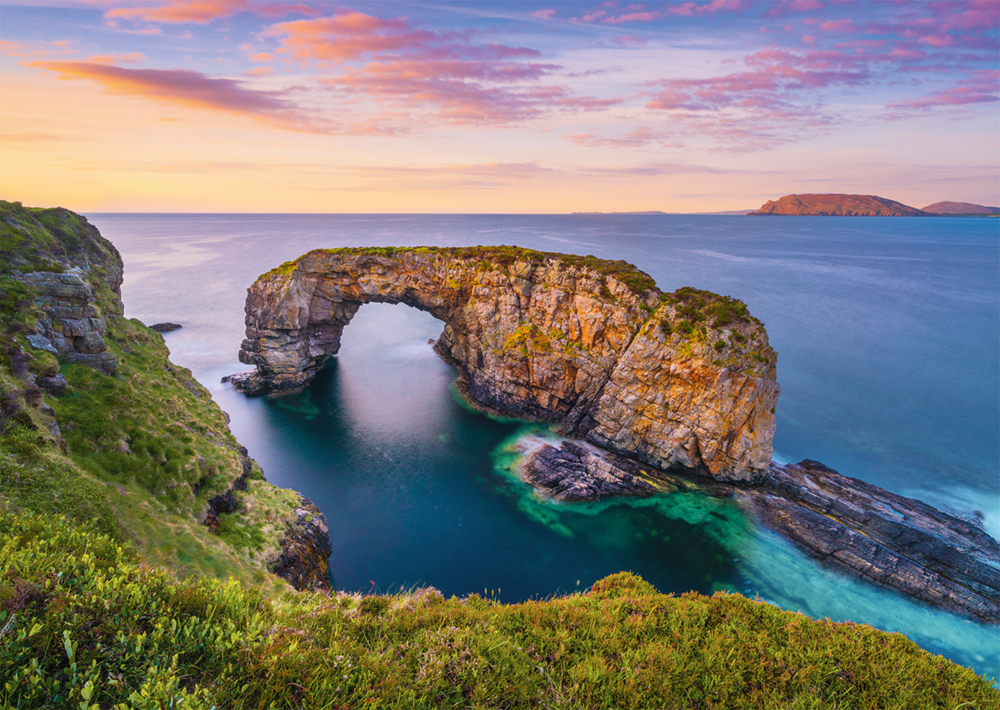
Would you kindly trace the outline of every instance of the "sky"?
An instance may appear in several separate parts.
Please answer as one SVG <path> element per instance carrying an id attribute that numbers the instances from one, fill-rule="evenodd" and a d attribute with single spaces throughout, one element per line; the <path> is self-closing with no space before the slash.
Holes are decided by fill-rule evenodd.
<path id="1" fill-rule="evenodd" d="M 944 2 L 813 0 L 692 0 L 676 2 L 304 2 L 276 0 L 43 0 L 27 3 L 0 1 L 0 197 L 33 206 L 61 206 L 87 212 L 560 213 L 579 211 L 705 212 L 750 209 L 789 193 L 874 194 L 918 207 L 946 199 L 1000 206 L 1000 1 Z"/>

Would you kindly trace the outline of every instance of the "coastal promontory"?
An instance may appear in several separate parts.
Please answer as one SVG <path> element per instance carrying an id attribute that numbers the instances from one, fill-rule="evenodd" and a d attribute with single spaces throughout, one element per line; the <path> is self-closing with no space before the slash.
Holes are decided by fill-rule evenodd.
<path id="1" fill-rule="evenodd" d="M 328 358 L 337 353 L 342 331 L 362 304 L 372 302 L 403 303 L 431 313 L 445 324 L 435 350 L 459 369 L 458 387 L 474 405 L 509 416 L 556 422 L 562 432 L 663 470 L 679 470 L 729 482 L 761 479 L 770 463 L 778 387 L 775 374 L 777 355 L 769 345 L 765 329 L 741 301 L 690 288 L 663 294 L 648 275 L 625 262 L 507 247 L 377 248 L 317 250 L 262 275 L 249 289 L 246 308 L 247 337 L 238 356 L 256 370 L 233 378 L 234 384 L 251 394 L 294 392 L 308 383 Z"/>

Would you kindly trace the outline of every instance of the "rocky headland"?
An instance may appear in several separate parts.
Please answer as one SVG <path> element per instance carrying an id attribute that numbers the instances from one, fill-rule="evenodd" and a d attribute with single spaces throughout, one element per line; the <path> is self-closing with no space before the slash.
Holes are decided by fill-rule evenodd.
<path id="1" fill-rule="evenodd" d="M 170 363 L 160 334 L 125 316 L 121 300 L 123 265 L 118 251 L 83 217 L 64 209 L 33 209 L 0 200 L 0 297 L 3 307 L 0 323 L 0 429 L 5 441 L 20 440 L 31 461 L 55 457 L 53 470 L 35 480 L 39 464 L 3 459 L 0 466 L 0 501 L 38 500 L 40 488 L 62 484 L 48 495 L 57 513 L 72 513 L 78 501 L 84 519 L 103 512 L 107 529 L 142 546 L 173 548 L 189 545 L 204 555 L 209 548 L 228 563 L 247 566 L 247 577 L 256 577 L 266 568 L 300 589 L 329 589 L 328 566 L 330 547 L 324 515 L 302 496 L 267 484 L 259 467 L 228 430 L 226 416 L 189 372 Z M 178 530 L 186 531 L 184 541 L 170 537 Z M 237 532 L 240 528 L 254 530 L 252 537 Z M 164 332 L 180 326 L 162 324 Z M 120 491 L 109 498 L 103 490 Z"/>
<path id="2" fill-rule="evenodd" d="M 847 477 L 815 461 L 806 460 L 797 464 L 771 465 L 766 478 L 753 485 L 714 482 L 710 484 L 657 470 L 582 442 L 529 440 L 522 443 L 521 477 L 542 495 L 561 501 L 591 502 L 614 496 L 644 497 L 693 487 L 710 496 L 731 498 L 761 525 L 784 536 L 811 557 L 828 566 L 949 611 L 988 623 L 1000 623 L 1000 544 L 975 525 L 913 499 L 905 498 L 855 478 Z"/>
<path id="3" fill-rule="evenodd" d="M 629 264 L 507 247 L 395 248 L 317 250 L 263 275 L 247 290 L 247 335 L 239 359 L 257 368 L 231 378 L 247 394 L 279 394 L 300 390 L 338 349 L 342 331 L 363 303 L 404 303 L 428 312 L 444 322 L 444 332 L 435 345 L 440 355 L 457 366 L 460 390 L 477 407 L 521 418 L 550 421 L 568 438 L 557 444 L 538 439 L 525 446 L 520 476 L 542 495 L 561 501 L 592 501 L 615 496 L 644 496 L 697 486 L 711 495 L 732 497 L 760 522 L 826 564 L 933 605 L 986 622 L 1000 623 L 1000 546 L 972 524 L 811 462 L 782 466 L 771 463 L 775 405 L 780 391 L 775 378 L 776 357 L 762 324 L 737 300 L 690 288 L 662 294 L 648 276 Z"/>

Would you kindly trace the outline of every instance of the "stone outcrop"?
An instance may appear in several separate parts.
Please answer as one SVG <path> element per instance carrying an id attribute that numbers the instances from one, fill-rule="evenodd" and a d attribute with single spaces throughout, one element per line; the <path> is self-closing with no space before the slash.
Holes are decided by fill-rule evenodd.
<path id="1" fill-rule="evenodd" d="M 84 364 L 110 374 L 116 370 L 116 359 L 108 351 L 104 339 L 106 327 L 105 315 L 122 315 L 120 291 L 124 266 L 115 247 L 81 216 L 62 208 L 29 211 L 17 203 L 3 202 L 1 212 L 4 241 L 10 250 L 3 253 L 3 271 L 32 289 L 36 295 L 34 303 L 44 315 L 37 320 L 36 332 L 27 334 L 27 339 L 34 348 L 56 354 L 61 361 Z"/>
<path id="2" fill-rule="evenodd" d="M 329 576 L 329 559 L 332 549 L 328 533 L 328 523 L 323 513 L 307 498 L 301 496 L 301 503 L 294 511 L 295 519 L 288 523 L 285 533 L 281 541 L 281 550 L 279 556 L 269 564 L 269 571 L 287 580 L 298 590 L 329 591 L 331 587 Z"/>
<path id="3" fill-rule="evenodd" d="M 33 347 L 51 352 L 66 362 L 84 364 L 110 374 L 116 371 L 116 359 L 108 351 L 104 339 L 106 324 L 100 309 L 97 305 L 93 289 L 84 279 L 81 271 L 75 268 L 67 273 L 35 272 L 21 275 L 20 280 L 35 289 L 38 294 L 35 302 L 45 314 L 45 318 L 39 319 L 36 333 L 26 336 Z"/>
<path id="4" fill-rule="evenodd" d="M 723 480 L 754 480 L 764 475 L 770 462 L 778 386 L 775 379 L 776 354 L 769 346 L 765 330 L 739 301 L 688 288 L 663 295 L 648 276 L 627 263 L 508 247 L 408 248 L 317 250 L 261 276 L 249 289 L 246 306 L 247 337 L 238 356 L 257 370 L 232 377 L 233 384 L 251 395 L 301 390 L 339 348 L 341 333 L 362 304 L 372 302 L 402 303 L 430 313 L 445 323 L 435 349 L 459 370 L 458 386 L 474 404 L 505 415 L 559 422 L 562 431 L 663 470 L 679 469 Z"/>
<path id="5" fill-rule="evenodd" d="M 521 463 L 521 477 L 544 495 L 560 501 L 571 502 L 583 501 L 592 502 L 603 498 L 623 496 L 645 497 L 672 489 L 668 480 L 657 472 L 646 471 L 637 463 L 587 446 L 580 443 L 567 440 L 558 445 L 544 444 L 526 454 Z"/>
<path id="6" fill-rule="evenodd" d="M 830 566 L 936 606 L 989 623 L 1000 623 L 1000 544 L 975 525 L 918 501 L 900 496 L 860 480 L 843 475 L 815 461 L 805 460 L 798 464 L 772 465 L 767 478 L 758 486 L 741 489 L 739 495 L 765 526 L 781 533 L 809 555 Z"/>

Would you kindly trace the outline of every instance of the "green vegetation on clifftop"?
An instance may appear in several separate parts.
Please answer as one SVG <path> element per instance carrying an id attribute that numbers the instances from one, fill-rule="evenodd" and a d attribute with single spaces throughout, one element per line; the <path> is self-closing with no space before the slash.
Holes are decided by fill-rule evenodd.
<path id="1" fill-rule="evenodd" d="M 258 590 L 212 580 L 177 579 L 163 569 L 149 568 L 109 538 L 66 522 L 0 510 L 0 552 L 8 570 L 0 587 L 0 696 L 12 707 L 85 707 L 294 708 L 414 707 L 419 708 L 789 708 L 809 709 L 997 707 L 1000 693 L 972 672 L 925 652 L 904 637 L 857 624 L 818 621 L 734 594 L 667 596 L 627 572 L 607 577 L 583 595 L 505 605 L 477 595 L 446 600 L 429 588 L 391 596 L 298 594 L 264 599 Z"/>
<path id="2" fill-rule="evenodd" d="M 585 256 L 540 251 L 514 246 L 476 246 L 472 247 L 355 247 L 315 250 L 293 261 L 286 262 L 269 272 L 286 276 L 292 273 L 302 261 L 312 254 L 380 256 L 390 258 L 402 257 L 408 254 L 438 255 L 450 259 L 478 262 L 483 270 L 506 270 L 517 262 L 538 266 L 550 260 L 575 268 L 585 269 L 597 274 L 598 278 L 614 278 L 623 284 L 635 294 L 640 296 L 655 288 L 655 281 L 647 274 L 628 262 L 621 260 L 608 260 L 589 255 Z"/>

